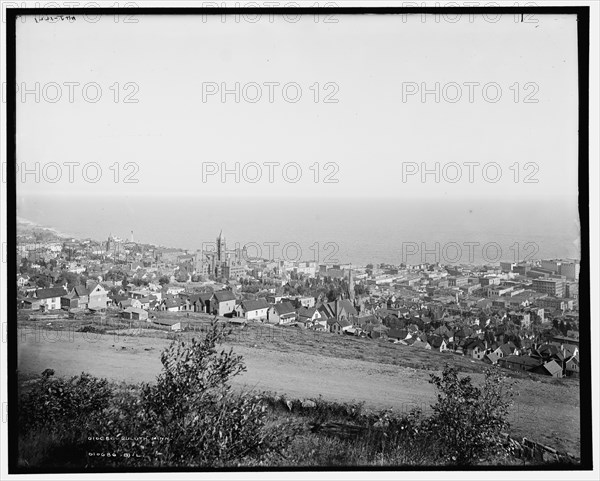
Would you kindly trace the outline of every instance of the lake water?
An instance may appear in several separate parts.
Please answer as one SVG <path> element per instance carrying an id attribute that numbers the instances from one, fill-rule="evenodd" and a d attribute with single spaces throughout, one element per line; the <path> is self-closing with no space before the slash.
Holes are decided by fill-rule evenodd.
<path id="1" fill-rule="evenodd" d="M 226 236 L 228 248 L 246 244 L 250 256 L 308 260 L 316 259 L 321 263 L 352 263 L 356 265 L 382 262 L 396 264 L 403 262 L 486 263 L 527 258 L 579 258 L 579 220 L 576 202 L 506 201 L 487 202 L 391 199 L 289 199 L 275 200 L 264 198 L 143 197 L 139 196 L 112 198 L 87 196 L 58 196 L 29 195 L 19 197 L 17 216 L 76 237 L 104 240 L 111 234 L 129 239 L 132 230 L 136 241 L 193 250 L 212 247 L 220 230 Z"/>

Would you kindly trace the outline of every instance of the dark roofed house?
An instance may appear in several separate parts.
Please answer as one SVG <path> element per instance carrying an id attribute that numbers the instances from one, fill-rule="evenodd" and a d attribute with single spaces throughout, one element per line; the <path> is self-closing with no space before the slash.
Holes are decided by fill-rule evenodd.
<path id="1" fill-rule="evenodd" d="M 125 295 L 121 295 L 117 294 L 111 297 L 111 305 L 115 306 L 119 306 L 121 302 L 128 300 L 130 299 Z"/>
<path id="2" fill-rule="evenodd" d="M 480 339 L 476 339 L 467 343 L 463 349 L 465 355 L 469 356 L 475 359 L 481 360 L 484 357 L 486 349 L 485 345 Z"/>
<path id="3" fill-rule="evenodd" d="M 531 370 L 533 372 L 539 374 L 551 376 L 557 378 L 561 378 L 563 375 L 563 369 L 556 361 L 552 360 L 551 361 L 536 367 Z"/>
<path id="4" fill-rule="evenodd" d="M 267 319 L 267 312 L 269 308 L 269 304 L 266 300 L 262 298 L 257 300 L 245 300 L 240 303 L 236 308 L 236 312 L 239 317 L 244 317 L 246 320 L 263 321 Z"/>
<path id="5" fill-rule="evenodd" d="M 194 305 L 194 311 L 199 312 L 210 313 L 210 301 L 213 295 L 212 293 L 201 293 L 197 295 L 198 296 L 190 300 Z"/>
<path id="6" fill-rule="evenodd" d="M 406 339 L 409 335 L 409 334 L 407 330 L 403 330 L 391 328 L 387 333 L 388 340 L 389 339 L 393 339 L 397 341 L 402 341 Z"/>
<path id="7" fill-rule="evenodd" d="M 448 350 L 447 344 L 445 338 L 439 335 L 434 335 L 436 336 L 431 337 L 429 341 L 430 344 L 432 349 L 440 352 L 444 352 Z"/>
<path id="8" fill-rule="evenodd" d="M 51 310 L 56 310 L 61 309 L 61 298 L 67 294 L 66 290 L 62 287 L 55 287 L 49 288 L 37 289 L 34 293 L 33 297 L 39 300 L 42 309 Z"/>
<path id="9" fill-rule="evenodd" d="M 209 302 L 210 312 L 218 316 L 222 316 L 231 317 L 235 311 L 236 303 L 236 298 L 233 292 L 226 290 L 222 290 L 214 293 Z"/>
<path id="10" fill-rule="evenodd" d="M 352 327 L 352 324 L 344 318 L 338 319 L 332 318 L 327 320 L 327 324 L 329 332 L 338 334 L 342 334 L 346 330 Z"/>
<path id="11" fill-rule="evenodd" d="M 497 364 L 499 359 L 500 359 L 498 355 L 495 354 L 495 352 L 490 352 L 484 356 L 483 361 L 489 364 L 495 365 L 496 364 Z"/>
<path id="12" fill-rule="evenodd" d="M 269 323 L 276 324 L 288 324 L 294 322 L 296 319 L 296 311 L 294 307 L 291 303 L 286 301 L 284 302 L 278 303 L 272 306 L 268 310 L 267 319 Z"/>
<path id="13" fill-rule="evenodd" d="M 77 286 L 73 288 L 67 294 L 61 297 L 61 308 L 65 309 L 80 308 L 87 308 L 88 304 L 89 297 L 89 293 L 88 289 L 84 286 Z"/>
<path id="14" fill-rule="evenodd" d="M 299 322 L 304 322 L 307 326 L 312 324 L 315 321 L 320 318 L 320 314 L 318 310 L 314 307 L 306 308 L 308 307 L 300 307 L 297 312 L 297 317 Z"/>
<path id="15" fill-rule="evenodd" d="M 535 359 L 529 356 L 510 355 L 510 356 L 505 357 L 498 360 L 498 364 L 502 367 L 517 371 L 530 371 L 542 364 L 541 361 Z"/>
<path id="16" fill-rule="evenodd" d="M 182 310 L 182 306 L 186 304 L 180 299 L 178 298 L 169 298 L 171 299 L 166 299 L 161 302 L 160 306 L 160 310 L 165 311 L 176 312 Z M 140 305 L 141 307 L 141 302 Z"/>

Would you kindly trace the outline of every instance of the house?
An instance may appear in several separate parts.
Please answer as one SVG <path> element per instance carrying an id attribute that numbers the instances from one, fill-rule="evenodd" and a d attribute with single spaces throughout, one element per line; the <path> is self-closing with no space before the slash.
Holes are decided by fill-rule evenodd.
<path id="1" fill-rule="evenodd" d="M 504 343 L 496 348 L 493 352 L 494 355 L 498 358 L 503 358 L 513 354 L 515 351 L 514 347 L 513 349 L 514 344 L 510 343 Z"/>
<path id="2" fill-rule="evenodd" d="M 565 360 L 565 355 L 564 355 L 560 345 L 552 344 L 543 344 L 536 349 L 532 349 L 531 356 L 541 361 L 546 362 L 553 360 L 560 364 L 562 366 Z"/>
<path id="3" fill-rule="evenodd" d="M 315 306 L 315 298 L 306 296 L 307 297 L 299 297 L 297 300 L 300 306 L 307 308 L 311 308 Z"/>
<path id="4" fill-rule="evenodd" d="M 466 355 L 478 360 L 482 360 L 486 352 L 486 348 L 483 342 L 477 339 L 469 342 L 464 346 L 463 350 Z"/>
<path id="5" fill-rule="evenodd" d="M 361 328 L 357 327 L 351 325 L 349 328 L 343 329 L 343 333 L 347 335 L 351 335 L 356 336 L 365 337 L 366 334 Z"/>
<path id="6" fill-rule="evenodd" d="M 108 292 L 100 283 L 96 283 L 89 289 L 88 300 L 88 309 L 103 309 L 107 307 L 109 301 L 108 296 Z"/>
<path id="7" fill-rule="evenodd" d="M 130 298 L 139 299 L 146 297 L 148 297 L 150 293 L 149 290 L 143 289 L 139 289 L 141 290 L 132 290 L 127 293 Z"/>
<path id="8" fill-rule="evenodd" d="M 152 323 L 162 327 L 165 327 L 172 331 L 179 331 L 182 329 L 181 326 L 181 321 L 176 319 L 154 319 L 153 318 Z"/>
<path id="9" fill-rule="evenodd" d="M 539 366 L 542 362 L 529 356 L 510 355 L 510 356 L 505 357 L 498 360 L 498 364 L 502 367 L 513 370 L 518 371 L 530 371 Z"/>
<path id="10" fill-rule="evenodd" d="M 423 348 L 429 350 L 431 350 L 431 344 L 430 346 L 429 342 L 424 342 L 418 339 L 417 339 L 412 343 L 412 347 Z"/>
<path id="11" fill-rule="evenodd" d="M 122 317 L 127 319 L 143 321 L 144 320 L 148 320 L 148 312 L 143 309 L 131 307 L 128 307 L 121 313 Z"/>
<path id="12" fill-rule="evenodd" d="M 255 321 L 263 321 L 267 320 L 267 314 L 269 307 L 269 305 L 266 300 L 261 298 L 257 300 L 245 300 L 240 303 L 236 308 L 236 312 L 239 317 L 244 317 L 248 321 L 252 320 Z"/>
<path id="13" fill-rule="evenodd" d="M 124 310 L 131 307 L 132 308 L 141 309 L 142 305 L 140 301 L 136 299 L 127 299 L 125 300 L 119 301 L 118 306 L 120 309 Z"/>
<path id="14" fill-rule="evenodd" d="M 181 310 L 184 303 L 181 299 L 175 298 L 170 298 L 162 300 L 159 306 L 159 310 L 164 311 L 173 312 L 177 312 Z M 140 301 L 134 300 L 138 302 L 141 305 Z"/>
<path id="15" fill-rule="evenodd" d="M 444 352 L 448 350 L 447 343 L 445 339 L 441 336 L 433 336 L 429 341 L 432 350 L 435 350 L 440 352 Z"/>
<path id="16" fill-rule="evenodd" d="M 210 313 L 210 300 L 214 294 L 210 293 L 200 293 L 190 298 L 190 300 L 194 306 L 194 311 L 197 312 Z"/>
<path id="17" fill-rule="evenodd" d="M 391 327 L 387 333 L 388 340 L 389 339 L 393 339 L 398 341 L 402 341 L 406 339 L 411 337 L 407 330 L 403 330 L 392 328 Z"/>
<path id="18" fill-rule="evenodd" d="M 226 316 L 230 317 L 234 313 L 236 305 L 236 298 L 233 292 L 226 290 L 222 290 L 214 293 L 209 301 L 210 313 L 220 316 Z"/>
<path id="19" fill-rule="evenodd" d="M 82 286 L 76 286 L 69 291 L 65 296 L 61 297 L 61 308 L 64 309 L 83 308 L 83 309 L 87 308 L 89 301 L 89 292 L 86 287 Z"/>
<path id="20" fill-rule="evenodd" d="M 449 341 L 453 341 L 454 339 L 454 332 L 447 328 L 446 326 L 442 325 L 433 331 L 433 334 L 436 335 L 440 336 L 448 340 Z"/>
<path id="21" fill-rule="evenodd" d="M 352 324 L 344 318 L 339 319 L 327 319 L 328 331 L 336 334 L 341 334 L 348 329 L 352 328 Z"/>
<path id="22" fill-rule="evenodd" d="M 109 301 L 111 306 L 119 307 L 121 302 L 129 300 L 128 296 L 123 295 L 115 294 L 117 295 L 113 295 L 109 296 Z"/>
<path id="23" fill-rule="evenodd" d="M 151 298 L 155 296 L 148 296 L 150 297 L 145 297 L 137 299 L 140 303 L 141 304 L 141 308 L 147 310 L 150 308 L 151 302 L 153 299 Z"/>
<path id="24" fill-rule="evenodd" d="M 34 310 L 38 310 L 41 309 L 41 300 L 33 298 L 34 297 L 25 297 L 19 299 L 19 304 L 22 309 Z"/>
<path id="25" fill-rule="evenodd" d="M 495 354 L 495 351 L 487 354 L 483 357 L 483 361 L 486 363 L 494 365 L 498 364 L 497 363 L 500 358 L 499 356 Z"/>
<path id="26" fill-rule="evenodd" d="M 580 365 L 578 356 L 574 355 L 565 362 L 565 376 L 570 377 L 579 378 L 580 374 Z"/>
<path id="27" fill-rule="evenodd" d="M 66 291 L 63 287 L 55 287 L 51 288 L 46 288 L 38 289 L 34 292 L 33 297 L 39 301 L 40 308 L 47 310 L 56 310 L 61 309 L 61 298 L 68 293 Z"/>
<path id="28" fill-rule="evenodd" d="M 297 312 L 297 317 L 298 321 L 310 325 L 314 325 L 315 322 L 321 318 L 320 312 L 314 307 L 306 308 L 308 307 L 300 307 Z"/>
<path id="29" fill-rule="evenodd" d="M 295 309 L 291 303 L 286 301 L 274 305 L 269 308 L 267 312 L 267 322 L 274 324 L 288 324 L 296 320 L 296 313 Z"/>
<path id="30" fill-rule="evenodd" d="M 169 286 L 168 288 L 167 286 L 166 293 L 168 295 L 177 295 L 185 291 L 185 288 L 181 286 Z"/>
<path id="31" fill-rule="evenodd" d="M 548 362 L 534 368 L 530 371 L 539 374 L 551 376 L 557 378 L 562 378 L 563 374 L 563 369 L 556 361 L 552 360 Z"/>

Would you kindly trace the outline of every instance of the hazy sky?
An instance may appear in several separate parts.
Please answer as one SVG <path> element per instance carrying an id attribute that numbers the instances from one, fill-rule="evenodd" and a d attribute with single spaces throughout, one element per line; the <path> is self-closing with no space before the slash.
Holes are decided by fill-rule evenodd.
<path id="1" fill-rule="evenodd" d="M 33 174 L 21 178 L 18 193 L 153 194 L 303 196 L 403 197 L 477 198 L 567 196 L 577 194 L 577 61 L 575 16 L 536 15 L 537 23 L 520 23 L 509 14 L 493 24 L 479 17 L 454 23 L 396 15 L 336 16 L 337 23 L 316 22 L 312 16 L 304 16 L 297 23 L 264 17 L 257 22 L 190 16 L 139 16 L 136 24 L 125 24 L 107 16 L 94 23 L 79 16 L 75 21 L 37 22 L 31 17 L 17 23 L 17 144 L 19 166 L 41 173 L 37 183 Z M 403 170 L 420 168 L 434 169 L 437 162 L 446 177 L 411 175 L 403 179 Z M 234 171 L 237 162 L 242 176 L 236 184 L 233 173 L 222 179 L 220 173 L 203 178 L 203 172 L 224 166 Z M 239 82 L 239 103 L 232 93 L 221 99 L 222 86 L 233 91 Z M 455 161 L 462 170 L 462 180 L 452 183 L 458 171 L 449 164 Z M 40 93 L 21 96 L 24 88 L 34 91 L 38 81 Z M 470 161 L 481 165 L 473 165 L 473 183 L 468 179 Z M 258 173 L 253 161 L 263 170 L 261 179 L 252 184 Z M 499 182 L 491 182 L 498 174 L 494 162 L 502 168 Z M 538 183 L 524 183 L 527 174 Z M 433 92 L 422 99 L 423 87 Z M 437 102 L 434 93 L 437 82 L 440 96 Z M 515 183 L 516 161 L 520 176 Z"/>

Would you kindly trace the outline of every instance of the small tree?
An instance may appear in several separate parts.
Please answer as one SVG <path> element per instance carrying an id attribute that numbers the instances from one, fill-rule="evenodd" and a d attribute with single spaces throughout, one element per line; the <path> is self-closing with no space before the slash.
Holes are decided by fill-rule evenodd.
<path id="1" fill-rule="evenodd" d="M 109 419 L 104 430 L 108 429 L 114 433 L 114 438 L 125 436 L 136 440 L 123 443 L 115 442 L 114 448 L 128 451 L 131 455 L 131 463 L 142 466 L 183 466 L 187 467 L 220 466 L 238 462 L 248 456 L 258 457 L 284 445 L 287 441 L 265 427 L 267 413 L 266 408 L 259 395 L 239 394 L 232 392 L 230 378 L 245 371 L 242 357 L 234 354 L 231 350 L 218 350 L 216 345 L 225 339 L 226 333 L 214 320 L 203 340 L 192 339 L 191 342 L 175 341 L 161 355 L 163 370 L 155 384 L 145 384 L 139 397 L 122 397 L 109 413 Z"/>
<path id="2" fill-rule="evenodd" d="M 434 413 L 430 419 L 430 429 L 440 441 L 441 456 L 450 464 L 467 465 L 474 463 L 480 458 L 490 455 L 500 444 L 500 433 L 508 428 L 507 415 L 511 405 L 512 387 L 505 382 L 506 378 L 499 370 L 490 368 L 485 371 L 485 381 L 482 387 L 478 388 L 472 385 L 471 378 L 467 376 L 459 378 L 457 369 L 446 364 L 441 377 L 432 374 L 430 381 L 439 390 L 437 403 L 431 407 Z"/>

